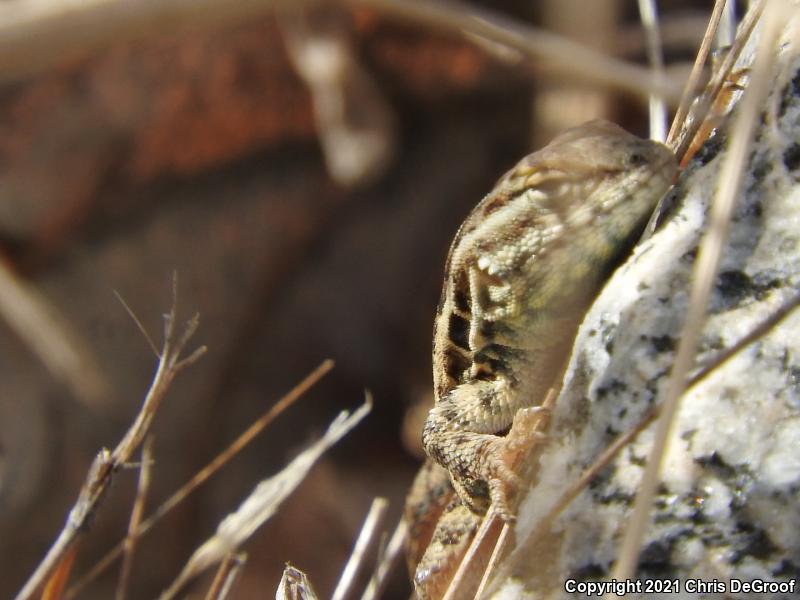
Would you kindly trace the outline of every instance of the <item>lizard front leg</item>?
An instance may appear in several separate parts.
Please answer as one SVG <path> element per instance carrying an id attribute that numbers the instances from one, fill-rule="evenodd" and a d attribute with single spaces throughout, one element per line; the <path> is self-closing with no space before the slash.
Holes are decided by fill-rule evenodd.
<path id="1" fill-rule="evenodd" d="M 498 513 L 506 520 L 512 519 L 508 498 L 517 487 L 517 477 L 508 466 L 506 439 L 498 434 L 508 429 L 518 408 L 512 400 L 513 396 L 506 380 L 502 378 L 490 381 L 471 381 L 456 387 L 437 403 L 430 413 L 423 429 L 423 444 L 427 453 L 450 473 L 453 485 L 460 498 L 473 512 L 484 514 L 492 501 Z"/>

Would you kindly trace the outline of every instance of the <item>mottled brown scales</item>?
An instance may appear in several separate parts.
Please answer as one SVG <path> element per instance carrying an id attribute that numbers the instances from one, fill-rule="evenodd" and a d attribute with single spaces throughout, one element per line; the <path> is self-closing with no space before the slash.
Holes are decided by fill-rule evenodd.
<path id="1" fill-rule="evenodd" d="M 503 518 L 513 518 L 509 502 L 516 478 L 504 461 L 504 435 L 518 409 L 539 405 L 566 362 L 578 325 L 611 269 L 623 257 L 675 175 L 677 167 L 672 153 L 661 144 L 633 136 L 612 123 L 596 120 L 566 131 L 547 146 L 520 161 L 470 213 L 453 240 L 445 268 L 445 280 L 434 326 L 433 359 L 435 402 L 423 429 L 423 444 L 429 457 L 446 470 L 457 496 L 445 513 L 417 570 L 415 580 L 422 595 L 435 597 L 430 577 L 445 570 L 441 565 L 453 531 L 474 531 L 474 525 L 465 525 L 466 515 L 482 515 L 491 503 Z M 424 511 L 422 493 L 411 494 L 407 516 Z M 430 465 L 425 468 L 442 480 L 443 474 Z"/>

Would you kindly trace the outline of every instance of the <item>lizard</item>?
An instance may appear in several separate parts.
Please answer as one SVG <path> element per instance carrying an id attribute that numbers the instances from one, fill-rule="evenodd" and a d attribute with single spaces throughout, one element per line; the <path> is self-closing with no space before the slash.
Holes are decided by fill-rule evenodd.
<path id="1" fill-rule="evenodd" d="M 563 371 L 580 322 L 604 283 L 635 242 L 659 199 L 668 191 L 677 171 L 676 158 L 664 144 L 632 135 L 610 121 L 593 120 L 563 132 L 542 149 L 527 156 L 502 177 L 489 194 L 476 205 L 456 233 L 446 261 L 444 283 L 434 323 L 433 346 L 434 404 L 423 427 L 422 439 L 427 458 L 407 498 L 405 517 L 410 531 L 409 561 L 418 595 L 424 598 L 439 596 L 466 549 L 466 544 L 490 506 L 506 523 L 514 519 L 511 500 L 520 483 L 509 464 L 505 436 L 518 410 L 539 405 Z"/>

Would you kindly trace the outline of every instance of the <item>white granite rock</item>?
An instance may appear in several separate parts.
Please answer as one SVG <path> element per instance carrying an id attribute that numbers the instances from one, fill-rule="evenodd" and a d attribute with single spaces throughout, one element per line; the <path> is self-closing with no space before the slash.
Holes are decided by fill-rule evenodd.
<path id="1" fill-rule="evenodd" d="M 688 580 L 757 580 L 789 582 L 789 593 L 745 595 L 710 593 L 702 597 L 800 597 L 800 361 L 800 309 L 764 337 L 743 350 L 684 396 L 662 474 L 662 480 L 640 561 L 637 579 L 678 580 L 680 597 L 701 597 L 685 587 Z M 675 209 L 653 236 L 638 247 L 629 261 L 617 272 L 594 305 L 580 331 L 563 390 L 554 411 L 549 443 L 541 456 L 538 478 L 520 507 L 516 539 L 523 540 L 562 493 L 618 434 L 632 428 L 661 399 L 687 306 L 689 280 L 725 146 L 725 130 L 706 143 L 674 189 Z M 800 287 L 800 55 L 796 44 L 784 44 L 775 61 L 774 85 L 758 129 L 702 337 L 700 361 L 735 343 Z M 582 597 L 565 593 L 565 580 L 601 581 L 608 578 L 621 543 L 655 428 L 650 426 L 606 468 L 551 526 L 551 533 L 526 555 L 525 566 L 506 582 L 499 596 L 541 598 Z"/>

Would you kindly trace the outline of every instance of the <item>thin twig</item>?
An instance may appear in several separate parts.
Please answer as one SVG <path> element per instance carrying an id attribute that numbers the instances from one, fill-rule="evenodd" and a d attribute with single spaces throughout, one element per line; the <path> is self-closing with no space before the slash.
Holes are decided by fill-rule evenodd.
<path id="1" fill-rule="evenodd" d="M 756 55 L 751 82 L 742 99 L 731 133 L 731 144 L 719 174 L 719 187 L 712 207 L 710 227 L 700 243 L 688 311 L 665 394 L 653 444 L 637 495 L 620 552 L 612 576 L 620 581 L 632 577 L 648 522 L 670 433 L 685 389 L 687 374 L 693 364 L 704 322 L 711 291 L 719 266 L 722 252 L 727 236 L 731 216 L 740 187 L 759 109 L 766 97 L 771 60 L 775 42 L 780 29 L 781 2 L 769 2 Z"/>
<path id="2" fill-rule="evenodd" d="M 257 420 L 231 444 L 204 467 L 168 499 L 157 508 L 137 529 L 137 535 L 141 536 L 147 532 L 162 518 L 180 503 L 192 492 L 209 478 L 256 437 L 261 431 L 305 393 L 333 368 L 333 361 L 325 360 Z M 67 591 L 66 600 L 73 598 L 91 581 L 105 571 L 122 552 L 124 540 L 110 550 L 75 584 Z"/>
<path id="3" fill-rule="evenodd" d="M 142 450 L 142 457 L 136 494 L 128 527 L 128 534 L 124 542 L 124 553 L 121 573 L 116 595 L 116 600 L 125 600 L 133 562 L 133 557 L 138 537 L 137 530 L 144 511 L 146 497 L 149 490 L 153 451 L 153 437 L 151 433 L 145 440 Z"/>
<path id="4" fill-rule="evenodd" d="M 115 296 L 133 321 L 147 342 L 156 357 L 160 359 L 159 351 L 157 347 L 141 321 L 121 295 L 117 290 L 112 290 Z"/>
<path id="5" fill-rule="evenodd" d="M 388 499 L 376 496 L 373 500 L 351 554 L 345 567 L 342 571 L 339 581 L 332 595 L 332 600 L 345 600 L 350 594 L 355 583 L 355 578 L 363 567 L 368 549 L 374 540 L 388 507 Z"/>
<path id="6" fill-rule="evenodd" d="M 128 461 L 148 432 L 153 419 L 171 383 L 180 370 L 192 362 L 181 358 L 184 347 L 196 326 L 196 320 L 190 321 L 185 332 L 176 341 L 173 336 L 175 332 L 174 323 L 176 318 L 177 294 L 174 287 L 172 311 L 167 315 L 166 336 L 155 376 L 141 408 L 134 421 L 113 451 L 103 448 L 96 456 L 89 470 L 76 502 L 70 511 L 65 525 L 45 557 L 17 595 L 15 600 L 23 600 L 31 597 L 60 559 L 86 527 L 89 519 L 95 511 L 108 488 L 115 471 Z M 197 359 L 202 352 L 195 351 L 189 358 Z"/>
<path id="7" fill-rule="evenodd" d="M 378 563 L 374 573 L 367 586 L 360 600 L 375 600 L 380 597 L 393 566 L 401 554 L 405 544 L 408 533 L 408 528 L 405 519 L 401 518 L 398 523 L 387 545 L 378 555 Z"/>
<path id="8" fill-rule="evenodd" d="M 236 579 L 240 573 L 247 560 L 247 555 L 244 551 L 236 553 L 228 554 L 220 565 L 204 600 L 225 600 L 228 596 Z"/>

